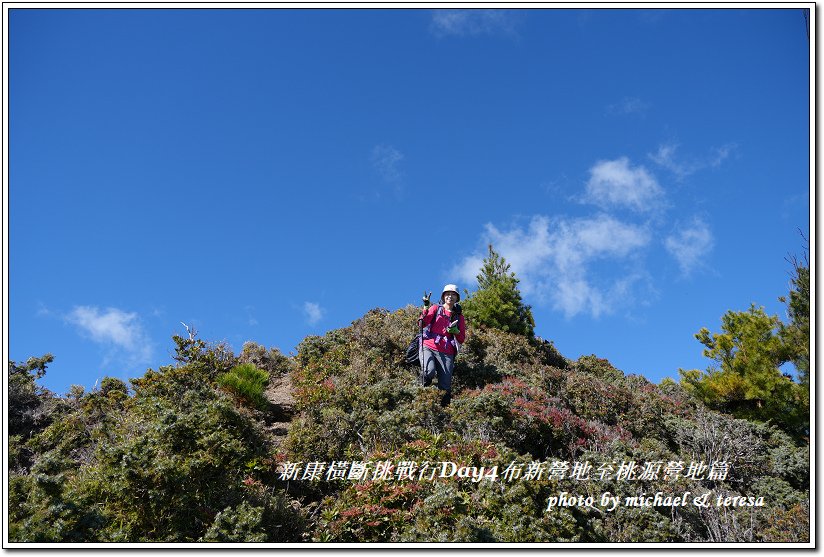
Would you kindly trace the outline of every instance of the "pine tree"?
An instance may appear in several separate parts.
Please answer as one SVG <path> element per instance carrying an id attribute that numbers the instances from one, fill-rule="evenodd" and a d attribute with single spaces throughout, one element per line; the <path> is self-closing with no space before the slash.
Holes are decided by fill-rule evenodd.
<path id="1" fill-rule="evenodd" d="M 534 336 L 534 320 L 530 306 L 524 304 L 518 287 L 519 279 L 510 270 L 510 266 L 489 244 L 489 255 L 484 259 L 482 268 L 477 277 L 478 289 L 466 298 L 462 305 L 466 316 L 471 322 L 530 337 Z"/>
<path id="2" fill-rule="evenodd" d="M 745 419 L 775 423 L 793 435 L 802 436 L 808 433 L 809 408 L 804 396 L 804 388 L 782 372 L 780 368 L 788 360 L 785 345 L 779 333 L 781 323 L 778 317 L 767 315 L 762 307 L 751 306 L 747 312 L 728 311 L 722 318 L 722 333 L 712 333 L 704 327 L 694 336 L 706 347 L 702 354 L 716 363 L 705 370 L 679 370 L 682 385 L 709 406 Z"/>
<path id="3" fill-rule="evenodd" d="M 805 438 L 809 432 L 809 408 L 810 274 L 809 263 L 805 252 L 803 260 L 793 257 L 788 260 L 793 268 L 789 296 L 777 298 L 787 304 L 788 323 L 782 322 L 778 316 L 766 314 L 763 307 L 757 308 L 753 303 L 747 312 L 728 311 L 722 318 L 722 332 L 714 334 L 704 327 L 694 336 L 706 347 L 702 354 L 716 363 L 705 370 L 679 370 L 682 385 L 712 408 L 731 413 L 737 417 L 775 423 L 798 438 Z M 797 371 L 796 380 L 781 368 L 790 361 Z"/>
<path id="4" fill-rule="evenodd" d="M 787 304 L 789 323 L 781 325 L 779 333 L 784 342 L 787 355 L 787 359 L 791 361 L 797 370 L 800 383 L 808 389 L 810 368 L 809 358 L 810 332 L 810 269 L 806 254 L 801 262 L 795 256 L 788 260 L 793 266 L 792 286 L 788 297 L 780 297 L 779 300 Z"/>

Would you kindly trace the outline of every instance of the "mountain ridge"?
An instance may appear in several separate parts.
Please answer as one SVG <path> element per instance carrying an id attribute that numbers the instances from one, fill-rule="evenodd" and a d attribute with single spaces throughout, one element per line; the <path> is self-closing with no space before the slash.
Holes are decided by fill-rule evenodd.
<path id="1" fill-rule="evenodd" d="M 442 408 L 437 388 L 418 385 L 415 370 L 403 365 L 404 351 L 416 328 L 417 307 L 407 306 L 396 311 L 374 308 L 347 327 L 304 338 L 293 357 L 249 342 L 239 355 L 195 338 L 175 337 L 177 362 L 126 383 L 108 378 L 99 389 L 62 398 L 34 391 L 49 419 L 11 437 L 11 541 L 114 541 L 328 543 L 484 542 L 575 543 L 805 542 L 809 539 L 809 450 L 772 425 L 749 422 L 710 410 L 673 381 L 655 385 L 639 375 L 627 375 L 593 354 L 573 361 L 561 355 L 550 341 L 473 325 L 456 361 L 452 403 Z M 267 372 L 266 407 L 257 407 L 241 393 L 223 387 L 220 379 L 245 363 Z M 632 501 L 671 501 L 689 492 L 688 505 L 637 504 Z M 35 369 L 15 374 L 35 385 Z M 759 500 L 763 506 L 737 505 Z"/>

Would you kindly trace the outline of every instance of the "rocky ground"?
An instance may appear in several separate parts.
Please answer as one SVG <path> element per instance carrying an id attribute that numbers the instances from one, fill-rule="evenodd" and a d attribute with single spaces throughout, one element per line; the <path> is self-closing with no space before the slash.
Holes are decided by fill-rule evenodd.
<path id="1" fill-rule="evenodd" d="M 270 419 L 267 423 L 268 429 L 273 441 L 273 446 L 279 446 L 288 433 L 292 418 L 295 412 L 294 406 L 295 401 L 292 395 L 292 385 L 288 375 L 273 379 L 265 391 L 265 395 L 272 405 L 269 413 Z"/>

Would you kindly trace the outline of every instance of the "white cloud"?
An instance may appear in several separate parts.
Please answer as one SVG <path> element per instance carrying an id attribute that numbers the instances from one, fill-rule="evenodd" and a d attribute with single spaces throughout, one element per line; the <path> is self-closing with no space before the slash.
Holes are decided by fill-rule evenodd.
<path id="1" fill-rule="evenodd" d="M 735 143 L 730 143 L 718 148 L 713 149 L 708 156 L 701 158 L 678 156 L 675 155 L 680 145 L 674 144 L 667 144 L 661 145 L 656 153 L 652 153 L 648 155 L 651 160 L 674 174 L 680 180 L 708 167 L 715 168 L 719 167 L 725 159 L 727 159 L 737 147 Z"/>
<path id="2" fill-rule="evenodd" d="M 661 209 L 664 199 L 664 192 L 654 177 L 642 166 L 631 167 L 628 157 L 622 157 L 618 159 L 598 161 L 590 170 L 590 178 L 586 185 L 584 200 L 605 209 L 609 209 L 626 207 L 639 212 L 646 212 Z"/>
<path id="3" fill-rule="evenodd" d="M 307 322 L 311 325 L 318 323 L 322 318 L 325 312 L 323 308 L 322 309 L 318 303 L 308 302 L 304 302 L 303 309 Z"/>
<path id="4" fill-rule="evenodd" d="M 695 217 L 690 225 L 681 227 L 678 231 L 665 239 L 664 243 L 667 250 L 677 261 L 682 272 L 687 275 L 697 268 L 703 265 L 703 259 L 712 249 L 714 245 L 713 235 L 705 221 Z"/>
<path id="5" fill-rule="evenodd" d="M 550 246 L 548 218 L 539 216 L 533 218 L 526 230 L 516 228 L 504 233 L 491 224 L 486 224 L 484 238 L 484 246 L 492 244 L 496 252 L 502 255 L 521 279 L 521 275 L 538 271 L 543 263 L 550 255 L 549 251 Z M 476 278 L 481 268 L 483 259 L 488 255 L 485 247 L 482 253 L 467 256 L 453 271 L 456 276 L 472 288 L 476 283 Z"/>
<path id="6" fill-rule="evenodd" d="M 108 342 L 129 350 L 134 349 L 140 334 L 139 326 L 135 322 L 137 318 L 137 313 L 127 313 L 115 308 L 109 308 L 102 314 L 97 307 L 77 306 L 68 314 L 67 319 L 72 323 L 80 327 L 84 332 L 88 333 L 95 342 L 103 343 Z"/>
<path id="7" fill-rule="evenodd" d="M 660 146 L 657 152 L 648 156 L 657 164 L 674 173 L 679 180 L 684 178 L 696 172 L 701 168 L 701 164 L 694 160 L 678 159 L 675 156 L 678 146 L 679 145 L 669 144 Z"/>
<path id="8" fill-rule="evenodd" d="M 718 148 L 714 149 L 709 162 L 710 166 L 717 167 L 737 149 L 737 145 L 733 143 L 732 144 L 728 144 Z"/>
<path id="9" fill-rule="evenodd" d="M 607 107 L 607 111 L 611 114 L 620 115 L 644 114 L 649 108 L 650 104 L 636 97 L 626 97 L 619 102 L 612 104 Z"/>
<path id="10" fill-rule="evenodd" d="M 612 160 L 601 160 L 592 165 L 583 195 L 576 197 L 580 201 L 597 205 L 604 211 L 593 216 L 579 218 L 535 216 L 528 222 L 503 230 L 490 223 L 486 225 L 480 243 L 483 247 L 459 261 L 452 269 L 451 274 L 473 291 L 489 243 L 504 257 L 520 281 L 520 289 L 528 303 L 547 305 L 569 317 L 584 313 L 595 317 L 648 304 L 657 296 L 654 280 L 643 264 L 655 238 L 663 237 L 662 218 L 670 203 L 654 175 L 641 165 L 633 166 L 627 156 Z M 703 263 L 703 259 L 713 248 L 712 232 L 703 220 L 697 218 L 662 241 L 686 275 Z M 675 146 L 665 144 L 654 157 L 659 164 L 673 161 Z M 714 153 L 718 163 L 728 156 L 734 146 L 727 146 Z M 619 209 L 631 209 L 619 218 L 611 212 Z"/>
<path id="11" fill-rule="evenodd" d="M 65 317 L 66 321 L 76 326 L 82 335 L 89 337 L 94 342 L 110 347 L 114 350 L 107 355 L 107 361 L 114 359 L 124 359 L 131 365 L 135 365 L 148 362 L 151 358 L 152 350 L 151 344 L 140 323 L 137 313 L 129 313 L 116 308 L 107 308 L 104 312 L 93 306 L 76 306 Z"/>
<path id="12" fill-rule="evenodd" d="M 404 159 L 404 155 L 392 146 L 382 145 L 378 145 L 373 148 L 371 156 L 371 160 L 373 167 L 385 182 L 396 184 L 402 179 L 402 174 L 398 167 L 400 162 Z"/>
<path id="13" fill-rule="evenodd" d="M 245 310 L 247 314 L 247 321 L 248 325 L 253 326 L 255 326 L 259 324 L 258 320 L 253 316 L 253 311 L 256 309 L 252 306 L 247 306 L 246 305 Z"/>
<path id="14" fill-rule="evenodd" d="M 468 10 L 447 9 L 433 11 L 432 16 L 431 29 L 437 36 L 463 36 L 496 35 L 515 36 L 515 22 L 509 10 L 492 9 L 474 9 Z"/>
<path id="15" fill-rule="evenodd" d="M 622 222 L 609 215 L 603 214 L 588 218 L 557 218 L 552 220 L 544 216 L 533 217 L 527 228 L 514 228 L 505 232 L 488 223 L 483 237 L 484 245 L 491 243 L 496 251 L 504 257 L 520 280 L 521 292 L 541 303 L 546 301 L 569 317 L 585 312 L 597 317 L 602 314 L 609 313 L 631 300 L 634 285 L 644 278 L 644 273 L 628 264 L 650 243 L 650 234 L 645 228 Z M 486 251 L 465 257 L 452 271 L 474 289 L 476 278 Z M 594 270 L 595 264 L 605 260 L 612 261 L 609 277 Z"/>

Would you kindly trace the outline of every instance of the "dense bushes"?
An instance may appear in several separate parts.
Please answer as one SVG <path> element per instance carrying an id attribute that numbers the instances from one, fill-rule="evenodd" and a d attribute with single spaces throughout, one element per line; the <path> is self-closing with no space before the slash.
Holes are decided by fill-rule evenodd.
<path id="1" fill-rule="evenodd" d="M 551 486 L 547 480 L 513 483 L 504 490 L 496 482 L 437 477 L 432 481 L 379 481 L 371 479 L 346 486 L 334 497 L 327 497 L 315 537 L 316 541 L 432 542 L 555 541 L 579 541 L 585 538 L 585 532 L 570 511 L 549 516 L 533 503 L 546 497 Z M 424 463 L 455 462 L 461 465 L 503 469 L 515 460 L 525 467 L 530 461 L 500 444 L 477 441 L 465 442 L 452 435 L 436 435 L 405 444 L 390 452 L 378 452 L 365 455 L 367 460 L 375 462 L 419 463 L 423 469 Z"/>
<path id="2" fill-rule="evenodd" d="M 440 409 L 434 388 L 421 388 L 414 380 L 414 372 L 400 365 L 402 353 L 414 326 L 417 309 L 409 307 L 393 313 L 377 309 L 346 328 L 308 339 L 299 348 L 294 379 L 305 397 L 301 414 L 291 429 L 283 459 L 302 462 L 387 459 L 396 463 L 411 459 L 464 461 L 504 468 L 513 461 L 539 464 L 549 471 L 555 463 L 566 463 L 569 471 L 577 464 L 590 463 L 593 469 L 610 470 L 613 477 L 593 475 L 586 482 L 561 478 L 512 483 L 459 481 L 379 482 L 316 482 L 323 511 L 312 538 L 324 541 L 633 541 L 764 540 L 778 537 L 776 526 L 809 501 L 804 451 L 778 430 L 710 411 L 671 380 L 656 386 L 640 376 L 626 376 L 605 360 L 586 355 L 573 363 L 559 355 L 550 343 L 486 327 L 472 329 L 456 365 L 452 405 Z M 744 510 L 653 507 L 621 507 L 610 513 L 564 508 L 545 513 L 547 497 L 565 490 L 573 494 L 582 490 L 596 496 L 608 491 L 623 498 L 659 491 L 734 496 L 766 497 L 765 507 Z M 660 469 L 672 462 L 684 469 L 667 482 L 643 467 L 658 462 Z M 706 477 L 711 462 L 724 461 L 729 471 L 722 479 Z M 627 463 L 631 464 L 631 481 L 613 476 Z M 466 447 L 493 447 L 480 459 Z M 701 474 L 689 479 L 683 478 L 694 461 Z M 415 454 L 414 448 L 426 447 L 427 454 Z"/>
<path id="3" fill-rule="evenodd" d="M 299 541 L 305 529 L 301 513 L 292 507 L 286 494 L 275 485 L 275 464 L 260 418 L 243 403 L 237 404 L 235 393 L 225 394 L 212 379 L 245 372 L 259 379 L 267 374 L 246 364 L 223 371 L 235 360 L 231 354 L 184 342 L 184 348 L 196 348 L 187 353 L 183 365 L 152 371 L 132 382 L 133 392 L 119 379 L 105 378 L 98 389 L 86 394 L 75 388 L 73 397 L 66 399 L 67 410 L 17 449 L 31 452 L 30 465 L 10 471 L 10 540 L 19 541 L 179 542 L 188 541 Z"/>
<path id="4" fill-rule="evenodd" d="M 35 386 L 50 358 L 11 367 L 10 415 L 15 433 L 10 439 L 9 532 L 11 541 L 408 542 L 541 542 L 806 541 L 809 537 L 809 446 L 772 425 L 740 419 L 708 409 L 672 380 L 656 385 L 639 376 L 628 376 L 594 355 L 568 361 L 548 341 L 482 326 L 472 328 L 456 365 L 452 404 L 443 408 L 437 388 L 419 386 L 415 371 L 402 364 L 405 348 L 416 328 L 418 309 L 410 306 L 396 311 L 374 309 L 347 327 L 304 339 L 293 358 L 248 342 L 236 358 L 225 345 L 210 345 L 195 338 L 174 337 L 177 365 L 164 367 L 126 383 L 109 377 L 90 393 L 76 388 L 63 398 Z M 546 507 L 560 493 L 598 498 L 608 492 L 623 502 L 661 492 L 673 496 L 689 491 L 694 495 L 764 498 L 764 507 L 635 506 L 622 504 L 609 512 L 598 505 Z M 284 442 L 275 442 L 267 428 L 275 410 L 260 400 L 267 377 L 286 377 L 293 388 L 296 412 Z M 444 463 L 495 472 L 494 477 L 427 474 Z M 332 467 L 357 464 L 367 467 L 361 476 L 331 475 Z M 724 462 L 724 474 L 708 474 L 712 463 Z M 303 477 L 311 462 L 324 473 Z M 301 473 L 289 476 L 289 466 L 297 466 Z"/>

